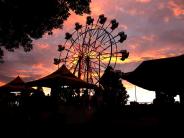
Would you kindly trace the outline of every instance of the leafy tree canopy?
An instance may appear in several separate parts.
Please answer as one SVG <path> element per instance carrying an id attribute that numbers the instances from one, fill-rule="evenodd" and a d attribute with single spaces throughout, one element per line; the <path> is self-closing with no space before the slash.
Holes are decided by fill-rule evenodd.
<path id="1" fill-rule="evenodd" d="M 82 15 L 84 13 L 90 13 L 90 9 L 89 5 L 91 1 L 89 0 L 0 0 L 0 61 L 2 61 L 3 55 L 3 49 L 7 49 L 9 51 L 15 51 L 13 50 L 22 46 L 25 52 L 29 51 L 33 48 L 32 44 L 32 40 L 35 39 L 41 38 L 44 33 L 52 34 L 52 29 L 58 28 L 62 28 L 63 21 L 67 19 L 69 17 L 70 13 L 71 10 L 78 14 Z"/>
<path id="2" fill-rule="evenodd" d="M 106 104 L 110 105 L 121 106 L 126 104 L 128 100 L 129 96 L 127 93 L 126 88 L 124 87 L 120 78 L 121 78 L 121 75 L 117 72 L 110 66 L 108 66 L 99 81 L 102 86 L 104 89 L 105 94 L 104 96 Z"/>

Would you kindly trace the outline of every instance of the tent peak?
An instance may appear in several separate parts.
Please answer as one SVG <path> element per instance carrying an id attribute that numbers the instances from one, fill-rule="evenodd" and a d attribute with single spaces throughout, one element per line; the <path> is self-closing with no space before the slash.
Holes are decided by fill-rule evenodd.
<path id="1" fill-rule="evenodd" d="M 20 85 L 25 83 L 21 77 L 19 76 L 17 76 L 17 77 L 8 83 L 6 84 L 11 85 Z"/>

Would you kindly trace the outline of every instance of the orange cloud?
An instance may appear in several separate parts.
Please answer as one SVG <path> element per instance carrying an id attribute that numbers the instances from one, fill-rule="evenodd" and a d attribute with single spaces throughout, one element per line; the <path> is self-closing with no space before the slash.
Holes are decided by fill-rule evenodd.
<path id="1" fill-rule="evenodd" d="M 151 35 L 146 35 L 142 36 L 143 41 L 153 41 L 158 37 L 153 34 L 149 34 Z"/>
<path id="2" fill-rule="evenodd" d="M 19 76 L 24 79 L 25 78 L 30 78 L 32 76 L 30 75 L 23 74 L 19 75 Z M 16 75 L 15 77 L 17 77 Z"/>
<path id="3" fill-rule="evenodd" d="M 169 1 L 169 3 L 168 3 L 170 7 L 173 12 L 174 15 L 177 16 L 184 15 L 184 11 L 183 7 L 178 4 L 177 4 L 173 1 Z"/>
<path id="4" fill-rule="evenodd" d="M 32 72 L 35 74 L 40 74 L 40 78 L 41 77 L 45 76 L 51 73 L 57 69 L 56 66 L 54 69 L 54 66 L 47 68 L 49 67 L 45 67 L 47 66 L 41 63 L 36 63 L 38 64 L 33 64 L 32 67 Z"/>
<path id="5" fill-rule="evenodd" d="M 148 3 L 152 1 L 150 0 L 136 0 L 136 2 L 144 3 Z"/>
<path id="6" fill-rule="evenodd" d="M 75 24 L 76 22 L 81 23 L 79 24 L 85 25 L 86 17 L 89 16 L 85 14 L 82 16 L 74 14 L 76 13 L 71 12 L 71 14 L 69 18 L 68 19 L 64 24 L 63 31 L 62 29 L 61 33 L 65 34 L 65 32 L 70 32 L 71 34 L 73 30 L 74 32 Z"/>
<path id="7" fill-rule="evenodd" d="M 0 82 L 0 86 L 4 85 L 6 83 L 1 81 Z"/>
<path id="8" fill-rule="evenodd" d="M 37 44 L 38 48 L 42 49 L 46 49 L 50 47 L 49 46 L 48 44 L 38 44 L 38 46 Z"/>
<path id="9" fill-rule="evenodd" d="M 49 45 L 47 44 L 37 44 L 37 47 L 41 49 L 48 49 L 49 47 Z"/>
<path id="10" fill-rule="evenodd" d="M 102 1 L 98 1 L 97 3 L 97 1 L 93 1 L 91 4 L 91 8 L 92 14 L 97 16 L 105 12 L 104 10 L 105 10 L 104 6 L 107 5 L 105 4 L 111 2 L 108 0 L 105 1 L 107 2 Z"/>
<path id="11" fill-rule="evenodd" d="M 53 29 L 52 31 L 54 36 L 58 36 L 61 35 L 62 32 L 61 29 Z"/>
<path id="12" fill-rule="evenodd" d="M 145 11 L 137 9 L 131 8 L 129 9 L 127 9 L 126 13 L 128 13 L 128 14 L 133 16 L 140 15 L 145 15 L 146 14 Z"/>
<path id="13" fill-rule="evenodd" d="M 29 70 L 21 69 L 16 70 L 17 73 L 25 73 Z"/>

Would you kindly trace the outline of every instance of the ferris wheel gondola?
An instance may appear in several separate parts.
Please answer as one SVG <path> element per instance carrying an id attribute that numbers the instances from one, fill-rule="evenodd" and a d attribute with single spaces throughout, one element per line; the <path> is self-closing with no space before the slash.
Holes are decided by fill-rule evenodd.
<path id="1" fill-rule="evenodd" d="M 115 35 L 113 35 L 114 30 L 118 28 L 119 23 L 114 19 L 110 21 L 110 23 L 106 25 L 107 20 L 107 16 L 106 18 L 103 14 L 101 15 L 100 15 L 96 23 L 94 23 L 94 19 L 90 16 L 88 16 L 86 21 L 86 25 L 84 26 L 79 23 L 75 23 L 75 31 L 72 33 L 68 33 L 68 31 L 65 35 L 65 43 L 62 45 L 58 45 L 58 50 L 60 53 L 58 58 L 54 58 L 54 64 L 58 65 L 60 68 L 61 64 L 65 64 L 68 69 L 75 75 L 79 78 L 84 80 L 89 83 L 96 84 L 97 84 L 104 71 L 108 66 L 112 66 L 115 69 L 117 58 L 120 57 L 122 61 L 128 58 L 129 54 L 126 50 L 122 50 L 118 51 L 118 43 L 122 43 L 126 40 L 127 36 L 124 32 L 120 32 Z"/>

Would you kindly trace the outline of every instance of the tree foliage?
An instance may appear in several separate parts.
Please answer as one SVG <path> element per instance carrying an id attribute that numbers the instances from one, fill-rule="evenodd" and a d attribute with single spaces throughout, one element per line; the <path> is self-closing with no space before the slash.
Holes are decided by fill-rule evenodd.
<path id="1" fill-rule="evenodd" d="M 105 94 L 105 102 L 110 105 L 114 105 L 119 106 L 125 105 L 127 103 L 129 96 L 127 93 L 126 88 L 124 87 L 120 78 L 121 78 L 120 75 L 116 72 L 115 71 L 110 65 L 105 71 L 103 75 L 100 80 L 100 84 L 103 86 Z"/>
<path id="2" fill-rule="evenodd" d="M 52 29 L 57 28 L 62 28 L 63 21 L 67 19 L 70 15 L 70 11 L 74 11 L 77 14 L 90 13 L 90 9 L 89 4 L 90 4 L 90 0 L 0 0 L 0 59 L 2 59 L 3 55 L 3 50 L 6 49 L 9 51 L 14 51 L 14 49 L 21 47 L 23 47 L 24 51 L 26 52 L 30 51 L 33 47 L 32 42 L 33 39 L 37 39 L 42 37 L 44 33 L 52 34 Z"/>

